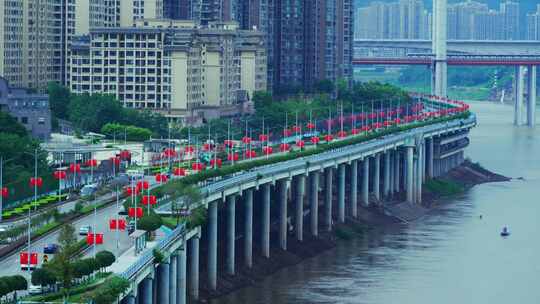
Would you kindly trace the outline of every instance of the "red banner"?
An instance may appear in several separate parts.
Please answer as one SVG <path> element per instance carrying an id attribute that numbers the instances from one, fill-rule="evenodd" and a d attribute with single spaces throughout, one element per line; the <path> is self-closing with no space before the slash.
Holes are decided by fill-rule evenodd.
<path id="1" fill-rule="evenodd" d="M 28 264 L 29 260 L 29 257 L 27 252 L 21 252 L 20 255 L 20 264 Z"/>

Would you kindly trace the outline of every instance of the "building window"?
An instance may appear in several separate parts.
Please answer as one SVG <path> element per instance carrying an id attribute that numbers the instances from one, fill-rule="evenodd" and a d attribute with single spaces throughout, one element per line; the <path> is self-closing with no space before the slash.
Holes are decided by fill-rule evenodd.
<path id="1" fill-rule="evenodd" d="M 45 124 L 45 118 L 41 117 L 39 118 L 38 119 L 38 124 L 43 125 Z"/>
<path id="2" fill-rule="evenodd" d="M 21 123 L 24 124 L 28 124 L 28 117 L 21 117 Z"/>

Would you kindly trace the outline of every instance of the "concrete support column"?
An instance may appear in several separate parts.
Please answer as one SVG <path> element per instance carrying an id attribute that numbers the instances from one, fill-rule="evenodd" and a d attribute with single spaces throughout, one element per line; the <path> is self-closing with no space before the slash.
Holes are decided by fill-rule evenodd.
<path id="1" fill-rule="evenodd" d="M 524 93 L 524 81 L 525 67 L 523 66 L 516 67 L 515 87 L 516 91 L 515 102 L 514 125 L 519 126 L 522 124 L 522 112 Z"/>
<path id="2" fill-rule="evenodd" d="M 357 207 L 358 201 L 358 161 L 352 161 L 351 164 L 351 195 L 350 193 L 351 201 L 351 215 L 353 218 L 357 218 L 358 214 L 358 205 Z"/>
<path id="3" fill-rule="evenodd" d="M 300 174 L 297 178 L 296 186 L 295 211 L 295 228 L 296 238 L 299 242 L 303 240 L 303 214 L 304 212 L 303 207 L 305 191 L 305 176 Z"/>
<path id="4" fill-rule="evenodd" d="M 153 304 L 153 279 L 149 277 L 146 277 L 142 282 L 143 286 L 142 291 L 143 296 L 141 299 L 141 303 L 144 304 Z"/>
<path id="5" fill-rule="evenodd" d="M 421 175 L 422 183 L 424 183 L 426 179 L 426 145 L 424 140 L 421 147 Z"/>
<path id="6" fill-rule="evenodd" d="M 325 172 L 325 224 L 328 231 L 331 231 L 332 227 L 332 211 L 333 187 L 332 182 L 333 174 L 333 168 L 327 168 Z"/>
<path id="7" fill-rule="evenodd" d="M 527 112 L 527 123 L 529 127 L 534 127 L 535 125 L 536 100 L 537 93 L 536 92 L 537 70 L 536 66 L 533 65 L 528 67 L 528 89 Z"/>
<path id="8" fill-rule="evenodd" d="M 262 230 L 261 228 L 262 235 L 261 239 L 262 243 L 261 245 L 263 257 L 270 258 L 270 184 L 265 184 L 261 187 L 263 187 L 263 197 L 262 220 Z"/>
<path id="9" fill-rule="evenodd" d="M 424 163 L 423 156 L 423 145 L 418 146 L 418 153 L 417 151 L 418 156 L 417 165 L 417 169 L 416 179 L 417 177 L 416 184 L 416 202 L 421 204 L 422 200 L 422 194 L 423 164 Z"/>
<path id="10" fill-rule="evenodd" d="M 374 163 L 375 161 L 374 168 L 374 173 L 373 190 L 375 197 L 379 202 L 380 198 L 380 154 L 376 154 L 374 158 Z"/>
<path id="11" fill-rule="evenodd" d="M 125 299 L 125 303 L 128 304 L 136 304 L 136 297 L 133 295 L 132 294 L 128 295 Z"/>
<path id="12" fill-rule="evenodd" d="M 176 304 L 177 298 L 177 290 L 179 289 L 177 285 L 177 259 L 178 259 L 176 255 L 172 255 L 170 258 L 170 262 L 169 281 L 169 300 L 171 304 Z"/>
<path id="13" fill-rule="evenodd" d="M 226 266 L 226 270 L 227 274 L 231 275 L 235 275 L 235 242 L 236 238 L 235 233 L 235 225 L 236 203 L 236 195 L 232 195 L 227 198 L 227 231 L 226 229 L 227 237 L 226 239 L 227 243 Z"/>
<path id="14" fill-rule="evenodd" d="M 433 138 L 429 138 L 427 141 L 427 151 L 426 155 L 427 159 L 427 175 L 430 179 L 434 177 L 434 142 Z"/>
<path id="15" fill-rule="evenodd" d="M 362 185 L 362 201 L 364 205 L 364 206 L 368 207 L 369 205 L 369 158 L 364 158 L 363 163 Z"/>
<path id="16" fill-rule="evenodd" d="M 179 250 L 178 254 L 177 267 L 177 292 L 176 294 L 177 304 L 186 304 L 187 300 L 187 244 L 185 241 L 183 245 Z"/>
<path id="17" fill-rule="evenodd" d="M 208 261 L 207 270 L 208 276 L 209 286 L 211 290 L 216 290 L 217 286 L 217 245 L 218 233 L 217 229 L 218 223 L 218 201 L 214 201 L 208 204 Z"/>
<path id="18" fill-rule="evenodd" d="M 435 49 L 434 51 L 436 56 L 435 61 L 435 89 L 436 95 L 446 97 L 447 95 L 447 20 L 447 0 L 436 0 L 436 12 L 437 16 L 435 22 L 435 37 L 434 41 Z"/>
<path id="19" fill-rule="evenodd" d="M 310 226 L 311 233 L 314 237 L 318 237 L 318 200 L 319 176 L 319 172 L 315 171 L 315 172 L 311 173 L 311 182 L 310 205 Z"/>
<path id="20" fill-rule="evenodd" d="M 279 198 L 279 242 L 281 250 L 287 250 L 287 217 L 288 219 L 287 210 L 288 206 L 287 205 L 288 201 L 287 199 L 288 185 L 289 181 L 284 179 L 280 181 Z"/>
<path id="21" fill-rule="evenodd" d="M 399 150 L 396 150 L 395 154 L 394 165 L 394 191 L 396 192 L 400 192 L 401 185 L 401 172 L 400 168 L 401 154 Z"/>
<path id="22" fill-rule="evenodd" d="M 414 169 L 413 167 L 414 157 L 413 152 L 414 154 L 414 147 L 410 146 L 406 148 L 406 194 L 407 202 L 412 203 L 414 203 L 413 196 L 413 173 Z"/>
<path id="23" fill-rule="evenodd" d="M 389 155 L 389 196 L 392 196 L 395 191 L 394 189 L 395 181 L 394 182 L 395 176 L 395 171 L 394 160 L 395 156 L 393 151 L 387 151 L 387 152 Z"/>
<path id="24" fill-rule="evenodd" d="M 169 296 L 170 290 L 170 267 L 168 259 L 166 262 L 159 264 L 158 269 L 158 303 L 163 304 L 169 304 L 170 302 Z"/>
<path id="25" fill-rule="evenodd" d="M 390 168 L 391 170 L 390 164 L 390 160 L 391 152 L 387 150 L 384 154 L 384 159 L 383 186 L 383 197 L 387 198 L 389 196 L 390 192 L 390 173 L 391 175 Z"/>
<path id="26" fill-rule="evenodd" d="M 190 258 L 190 264 L 189 291 L 190 296 L 194 300 L 199 300 L 199 238 L 195 237 L 189 240 L 190 246 L 189 250 Z"/>
<path id="27" fill-rule="evenodd" d="M 345 164 L 341 164 L 340 166 L 339 164 L 338 181 L 338 220 L 341 224 L 345 222 L 345 174 L 346 169 Z"/>
<path id="28" fill-rule="evenodd" d="M 247 189 L 245 195 L 245 208 L 244 231 L 244 261 L 246 267 L 251 268 L 253 264 L 253 251 L 252 247 L 253 241 L 253 189 Z"/>

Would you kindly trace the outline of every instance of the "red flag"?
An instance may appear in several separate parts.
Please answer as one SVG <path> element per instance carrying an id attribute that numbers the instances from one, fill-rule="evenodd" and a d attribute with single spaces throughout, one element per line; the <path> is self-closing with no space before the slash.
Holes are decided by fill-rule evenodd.
<path id="1" fill-rule="evenodd" d="M 271 146 L 267 146 L 263 148 L 263 152 L 265 155 L 269 155 L 273 153 L 273 148 Z"/>
<path id="2" fill-rule="evenodd" d="M 125 230 L 126 228 L 126 221 L 123 219 L 119 219 L 118 222 L 118 229 L 121 230 Z"/>
<path id="3" fill-rule="evenodd" d="M 173 174 L 176 176 L 185 176 L 186 174 L 186 172 L 184 168 L 175 168 Z"/>
<path id="4" fill-rule="evenodd" d="M 0 195 L 4 198 L 8 197 L 9 193 L 8 188 L 6 187 L 4 187 L 0 189 Z"/>
<path id="5" fill-rule="evenodd" d="M 69 169 L 71 173 L 79 173 L 81 170 L 80 164 L 70 164 L 70 165 Z"/>
<path id="6" fill-rule="evenodd" d="M 148 181 L 139 181 L 137 184 L 137 188 L 147 190 L 149 189 L 149 185 Z"/>
<path id="7" fill-rule="evenodd" d="M 92 233 L 88 233 L 86 239 L 87 244 L 89 245 L 93 245 L 94 243 L 94 234 Z"/>
<path id="8" fill-rule="evenodd" d="M 21 252 L 20 255 L 20 264 L 28 264 L 29 260 L 28 252 Z"/>
<path id="9" fill-rule="evenodd" d="M 101 234 L 95 234 L 95 242 L 98 246 L 99 245 L 103 244 L 103 234 L 99 233 Z"/>
<path id="10" fill-rule="evenodd" d="M 37 265 L 38 263 L 38 254 L 36 253 L 31 253 L 30 256 L 30 264 L 33 265 Z"/>
<path id="11" fill-rule="evenodd" d="M 30 185 L 33 186 L 42 187 L 43 183 L 43 181 L 41 177 L 37 177 L 37 178 L 32 177 L 30 180 Z"/>
<path id="12" fill-rule="evenodd" d="M 109 219 L 109 224 L 110 230 L 116 230 L 117 228 L 117 220 L 115 219 L 111 219 L 110 221 Z"/>

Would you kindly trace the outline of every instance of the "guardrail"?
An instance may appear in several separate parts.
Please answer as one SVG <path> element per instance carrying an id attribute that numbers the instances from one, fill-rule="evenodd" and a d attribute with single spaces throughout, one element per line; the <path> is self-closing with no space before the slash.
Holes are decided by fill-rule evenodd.
<path id="1" fill-rule="evenodd" d="M 147 266 L 150 263 L 152 263 L 154 258 L 153 251 L 148 250 L 144 254 L 139 257 L 135 263 L 130 266 L 123 272 L 119 275 L 122 277 L 129 280 L 130 279 L 143 268 Z M 153 249 L 160 250 L 160 251 L 168 247 L 172 243 L 177 240 L 177 238 L 181 237 L 185 234 L 186 230 L 185 224 L 181 224 L 174 229 L 173 232 L 160 241 Z"/>

